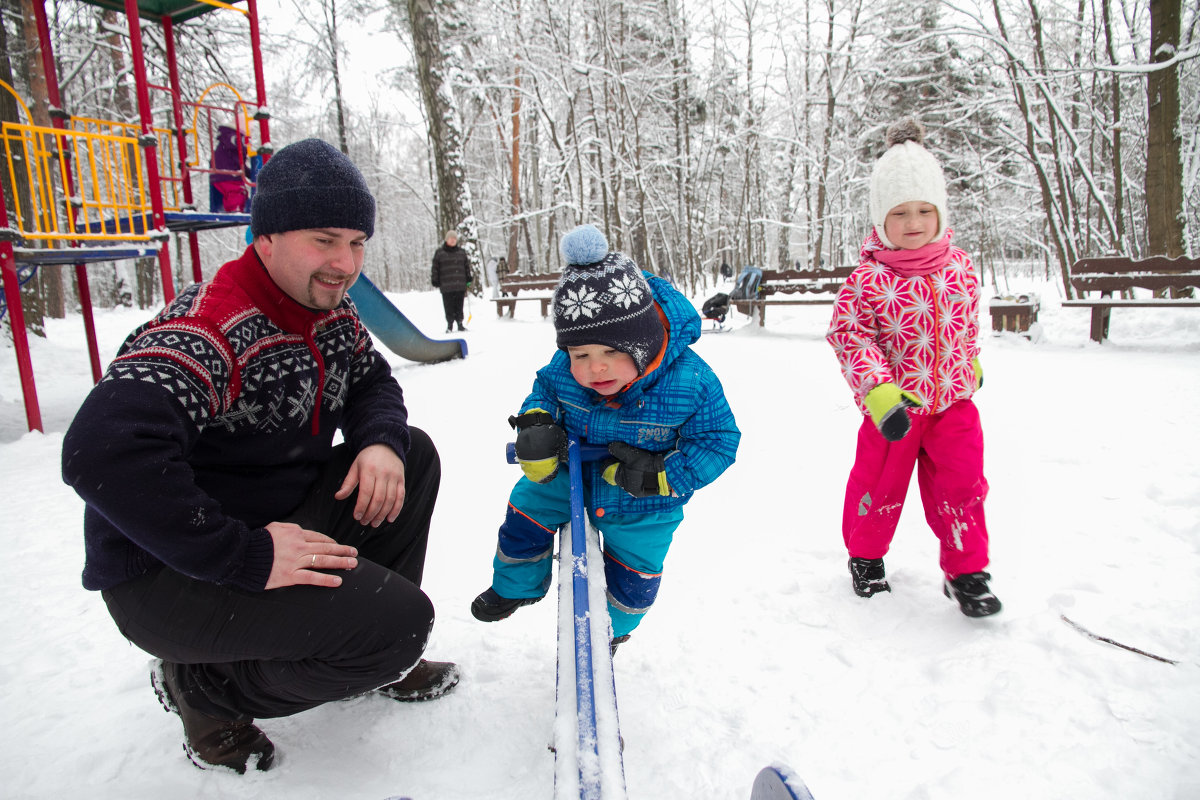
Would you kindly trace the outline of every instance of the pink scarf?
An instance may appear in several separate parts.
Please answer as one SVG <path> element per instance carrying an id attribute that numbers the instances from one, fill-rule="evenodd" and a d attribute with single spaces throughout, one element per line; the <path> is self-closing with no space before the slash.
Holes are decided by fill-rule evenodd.
<path id="1" fill-rule="evenodd" d="M 871 251 L 869 255 L 879 262 L 889 267 L 902 276 L 907 277 L 924 276 L 948 265 L 951 245 L 951 233 L 948 229 L 946 235 L 940 240 L 929 243 L 915 250 L 891 249 L 884 247 Z"/>

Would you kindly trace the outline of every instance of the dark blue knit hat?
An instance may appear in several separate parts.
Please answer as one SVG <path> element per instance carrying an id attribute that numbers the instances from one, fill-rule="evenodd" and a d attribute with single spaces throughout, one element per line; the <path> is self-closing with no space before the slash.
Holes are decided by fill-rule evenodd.
<path id="1" fill-rule="evenodd" d="M 664 331 L 648 282 L 632 259 L 619 252 L 609 252 L 606 238 L 594 225 L 582 225 L 565 234 L 560 243 L 560 249 L 567 266 L 554 293 L 554 319 L 559 349 L 597 343 L 631 355 L 640 375 L 661 350 Z"/>
<path id="2" fill-rule="evenodd" d="M 313 138 L 287 145 L 272 156 L 258 173 L 251 211 L 251 229 L 254 236 L 317 228 L 343 228 L 363 232 L 369 238 L 374 232 L 375 202 L 361 173 L 348 157 L 326 142 Z"/>

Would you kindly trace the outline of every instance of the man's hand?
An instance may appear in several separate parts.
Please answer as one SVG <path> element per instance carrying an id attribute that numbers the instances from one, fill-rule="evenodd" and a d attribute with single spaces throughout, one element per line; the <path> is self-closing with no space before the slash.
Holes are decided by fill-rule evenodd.
<path id="1" fill-rule="evenodd" d="M 338 543 L 329 536 L 303 528 L 293 523 L 273 522 L 265 526 L 273 541 L 274 555 L 272 567 L 265 589 L 269 590 L 287 586 L 305 584 L 333 588 L 341 585 L 343 578 L 316 570 L 351 569 L 357 566 L 357 548 Z"/>
<path id="2" fill-rule="evenodd" d="M 357 455 L 335 497 L 339 500 L 347 499 L 357 486 L 358 494 L 353 516 L 361 525 L 377 527 L 385 521 L 394 522 L 403 507 L 405 496 L 405 470 L 404 463 L 392 448 L 383 444 L 375 444 L 366 447 Z"/>

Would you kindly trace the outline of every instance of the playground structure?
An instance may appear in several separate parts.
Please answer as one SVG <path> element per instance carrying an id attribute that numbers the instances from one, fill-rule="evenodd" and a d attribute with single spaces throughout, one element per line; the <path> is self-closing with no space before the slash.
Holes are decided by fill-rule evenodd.
<path id="1" fill-rule="evenodd" d="M 249 224 L 248 213 L 198 210 L 192 178 L 213 172 L 209 165 L 219 120 L 232 121 L 245 162 L 271 153 L 256 1 L 247 0 L 245 9 L 216 0 L 125 0 L 139 124 L 75 116 L 63 107 L 44 0 L 33 0 L 40 54 L 46 81 L 50 126 L 35 124 L 28 106 L 11 86 L 0 82 L 0 90 L 13 94 L 21 111 L 20 121 L 4 121 L 0 133 L 4 154 L 3 181 L 13 209 L 0 194 L 0 269 L 3 279 L 3 309 L 9 315 L 29 430 L 42 430 L 19 286 L 44 265 L 74 265 L 94 381 L 102 376 L 86 269 L 89 264 L 156 257 L 165 301 L 175 298 L 169 247 L 170 232 L 187 235 L 194 281 L 202 278 L 197 231 Z M 175 48 L 175 24 L 218 9 L 241 13 L 248 18 L 256 93 L 253 104 L 243 99 L 232 86 L 217 83 L 192 102 L 182 100 Z M 159 20 L 166 44 L 169 86 L 152 85 L 148 79 L 142 45 L 141 17 Z M 156 121 L 150 91 L 167 93 L 171 118 Z M 87 4 L 110 9 L 122 6 L 113 0 L 79 0 Z M 223 174 L 222 179 L 243 182 L 251 190 L 250 176 Z M 251 122 L 258 122 L 258 148 L 250 142 Z"/>
<path id="2" fill-rule="evenodd" d="M 3 192 L 0 196 L 0 269 L 3 279 L 0 316 L 9 315 L 29 430 L 43 430 L 19 289 L 41 266 L 73 264 L 94 382 L 102 377 L 87 271 L 88 264 L 157 258 L 164 302 L 175 297 L 169 234 L 186 235 L 194 282 L 203 280 L 198 231 L 248 225 L 254 175 L 272 153 L 256 0 L 245 0 L 245 8 L 215 0 L 78 0 L 85 4 L 124 12 L 128 21 L 139 124 L 71 115 L 62 105 L 44 0 L 34 0 L 41 59 L 46 79 L 50 126 L 36 124 L 26 104 L 12 87 L 0 80 L 0 91 L 14 96 L 21 119 L 2 121 L 0 136 L 4 153 Z M 215 11 L 242 13 L 248 19 L 255 88 L 253 103 L 226 82 L 212 84 L 193 101 L 182 98 L 175 47 L 175 24 Z M 429 363 L 467 356 L 464 340 L 437 341 L 426 338 L 368 281 L 351 292 L 365 325 L 402 358 Z M 145 66 L 140 27 L 142 17 L 158 20 L 163 29 L 169 86 L 150 84 Z M 151 103 L 152 94 L 169 98 L 170 103 Z M 201 182 L 209 187 L 207 198 L 195 188 Z"/>

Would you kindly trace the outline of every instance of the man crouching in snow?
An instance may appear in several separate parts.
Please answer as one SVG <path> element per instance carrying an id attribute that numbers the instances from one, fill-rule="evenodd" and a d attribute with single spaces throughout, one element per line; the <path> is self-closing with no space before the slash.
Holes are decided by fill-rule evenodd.
<path id="1" fill-rule="evenodd" d="M 457 666 L 421 659 L 433 622 L 433 605 L 420 588 L 431 518 L 440 483 L 440 458 L 428 435 L 409 425 L 402 392 L 345 293 L 361 273 L 366 241 L 374 231 L 375 203 L 360 172 L 345 156 L 323 141 L 310 139 L 283 148 L 262 168 L 251 212 L 252 244 L 239 259 L 223 265 L 211 281 L 188 287 L 154 319 L 131 334 L 99 383 L 86 398 L 63 441 L 63 478 L 86 501 L 84 587 L 100 591 L 117 626 L 130 641 L 156 657 L 151 678 L 158 698 L 183 721 L 186 752 L 196 765 L 266 770 L 274 763 L 275 748 L 253 719 L 279 717 L 372 691 L 403 701 L 438 698 L 458 682 Z M 339 427 L 345 442 L 332 444 Z"/>

